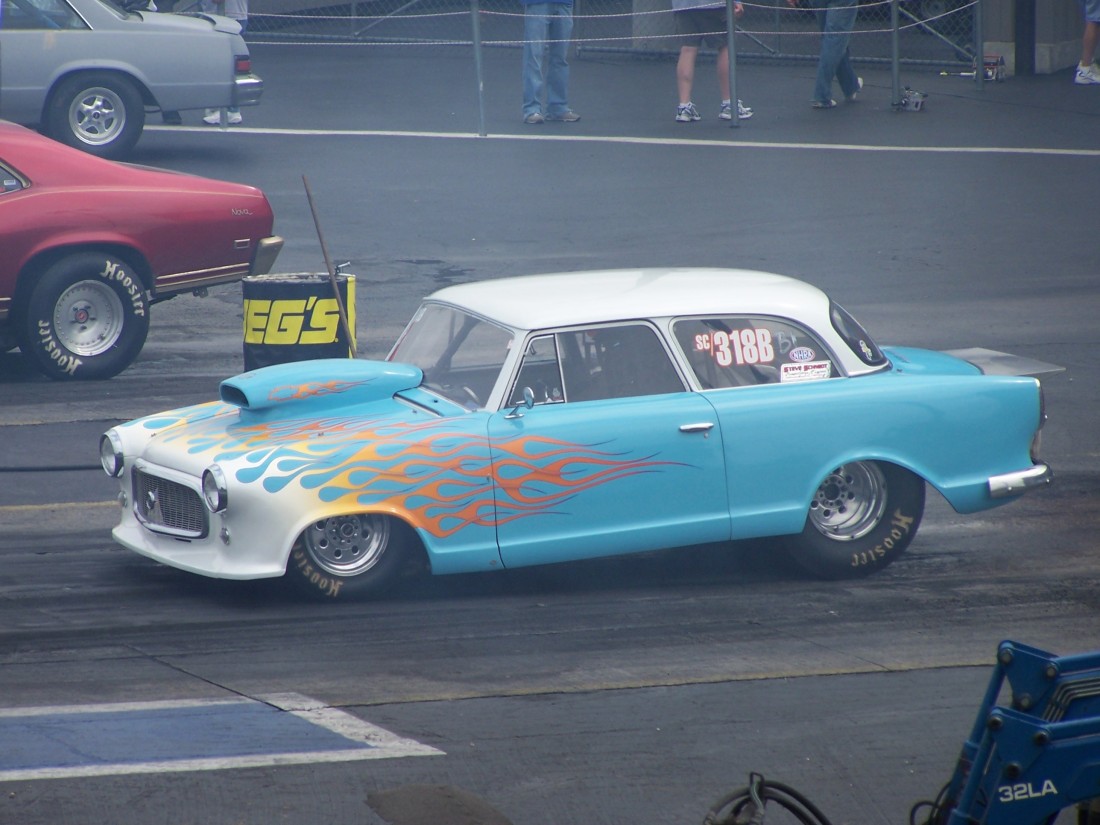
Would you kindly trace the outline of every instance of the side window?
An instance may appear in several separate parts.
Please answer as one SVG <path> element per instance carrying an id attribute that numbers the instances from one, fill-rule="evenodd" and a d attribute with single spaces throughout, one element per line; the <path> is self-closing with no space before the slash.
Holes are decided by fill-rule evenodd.
<path id="1" fill-rule="evenodd" d="M 15 174 L 8 169 L 0 165 L 0 195 L 23 190 L 25 186 L 24 182 Z"/>
<path id="2" fill-rule="evenodd" d="M 815 337 L 791 323 L 770 317 L 725 317 L 710 319 L 683 319 L 674 324 L 675 337 L 703 389 L 711 389 L 828 379 L 838 374 L 828 352 Z"/>
<path id="3" fill-rule="evenodd" d="M 86 28 L 85 24 L 67 3 L 62 0 L 0 0 L 0 29 L 9 30 L 68 29 Z"/>
<path id="4" fill-rule="evenodd" d="M 573 402 L 683 392 L 686 388 L 654 329 L 642 324 L 630 324 L 571 331 L 533 339 L 525 355 L 516 384 L 510 396 L 511 404 L 519 403 L 525 385 L 535 392 L 536 403 Z"/>

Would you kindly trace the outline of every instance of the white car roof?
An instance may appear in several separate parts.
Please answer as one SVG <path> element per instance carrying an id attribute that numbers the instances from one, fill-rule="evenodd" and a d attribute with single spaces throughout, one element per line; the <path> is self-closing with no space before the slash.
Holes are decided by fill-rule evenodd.
<path id="1" fill-rule="evenodd" d="M 612 321 L 689 315 L 758 314 L 788 317 L 809 322 L 815 327 L 828 317 L 829 299 L 821 290 L 809 284 L 786 276 L 751 270 L 711 268 L 644 268 L 563 273 L 502 278 L 445 287 L 429 296 L 427 300 L 451 304 L 516 329 L 529 330 Z"/>

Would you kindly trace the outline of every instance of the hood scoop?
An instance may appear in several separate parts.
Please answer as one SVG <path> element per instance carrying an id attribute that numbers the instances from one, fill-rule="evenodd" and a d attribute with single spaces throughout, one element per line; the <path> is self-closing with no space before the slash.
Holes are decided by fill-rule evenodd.
<path id="1" fill-rule="evenodd" d="M 259 411 L 308 404 L 311 412 L 336 407 L 365 403 L 391 398 L 397 393 L 419 386 L 423 377 L 420 369 L 411 365 L 387 362 L 345 359 L 318 359 L 266 367 L 241 374 L 220 383 L 220 397 L 222 401 L 248 411 Z"/>

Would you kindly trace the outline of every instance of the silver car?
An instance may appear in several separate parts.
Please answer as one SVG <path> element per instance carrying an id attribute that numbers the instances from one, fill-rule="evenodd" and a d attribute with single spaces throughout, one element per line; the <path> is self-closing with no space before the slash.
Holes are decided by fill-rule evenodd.
<path id="1" fill-rule="evenodd" d="M 251 58 L 237 21 L 216 15 L 194 14 L 185 15 L 126 10 L 111 0 L 0 0 L 0 117 L 37 128 L 50 137 L 101 157 L 120 158 L 131 150 L 143 131 L 146 111 L 178 112 L 182 110 L 247 106 L 259 103 L 263 81 L 251 71 Z"/>

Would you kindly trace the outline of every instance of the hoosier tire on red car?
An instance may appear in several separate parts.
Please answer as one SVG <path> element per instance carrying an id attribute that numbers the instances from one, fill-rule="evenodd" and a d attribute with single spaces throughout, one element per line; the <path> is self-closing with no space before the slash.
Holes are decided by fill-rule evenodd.
<path id="1" fill-rule="evenodd" d="M 114 376 L 129 366 L 141 351 L 149 329 L 149 304 L 145 284 L 125 261 L 106 253 L 82 252 L 64 257 L 50 265 L 35 282 L 28 298 L 19 335 L 21 349 L 30 356 L 47 376 L 54 379 L 104 379 Z"/>

